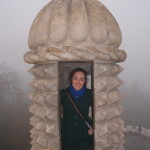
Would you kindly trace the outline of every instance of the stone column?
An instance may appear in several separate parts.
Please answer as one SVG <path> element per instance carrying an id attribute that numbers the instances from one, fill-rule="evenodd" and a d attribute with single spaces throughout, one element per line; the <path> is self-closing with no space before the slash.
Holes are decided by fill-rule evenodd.
<path id="1" fill-rule="evenodd" d="M 95 103 L 94 107 L 95 121 L 95 150 L 106 150 L 104 149 L 111 150 L 122 150 L 124 142 L 123 137 L 124 137 L 123 132 L 123 121 L 119 118 L 120 113 L 124 110 L 122 106 L 119 103 L 120 97 L 121 99 L 121 94 L 117 88 L 123 82 L 116 75 L 122 71 L 122 69 L 119 65 L 115 64 L 111 64 L 103 63 L 105 64 L 99 63 L 95 63 L 94 68 L 94 87 Z"/>
<path id="2" fill-rule="evenodd" d="M 59 124 L 59 120 L 58 105 L 59 107 L 58 98 L 58 84 L 57 80 L 58 70 L 57 62 L 52 62 L 54 63 L 36 65 L 29 70 L 29 74 L 30 73 L 35 77 L 30 83 L 30 85 L 34 90 L 29 96 L 30 99 L 34 101 L 34 103 L 30 106 L 29 110 L 33 115 L 30 119 L 30 123 L 33 127 L 31 131 L 30 130 L 32 142 L 31 143 L 32 147 L 31 150 L 43 150 L 47 148 L 54 150 L 60 149 L 60 141 Z"/>

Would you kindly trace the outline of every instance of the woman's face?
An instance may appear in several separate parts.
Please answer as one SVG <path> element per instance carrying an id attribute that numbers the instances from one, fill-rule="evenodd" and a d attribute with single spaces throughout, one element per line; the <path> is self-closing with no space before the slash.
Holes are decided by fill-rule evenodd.
<path id="1" fill-rule="evenodd" d="M 83 72 L 75 72 L 75 73 L 72 80 L 72 85 L 74 88 L 74 89 L 78 91 L 84 86 L 85 82 L 85 76 Z"/>

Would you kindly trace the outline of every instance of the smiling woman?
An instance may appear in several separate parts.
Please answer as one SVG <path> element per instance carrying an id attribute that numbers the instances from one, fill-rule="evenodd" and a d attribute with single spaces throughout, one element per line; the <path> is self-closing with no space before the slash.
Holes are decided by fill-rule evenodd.
<path id="1" fill-rule="evenodd" d="M 84 69 L 80 68 L 75 68 L 77 69 L 74 69 L 71 73 L 69 77 L 70 82 L 75 90 L 78 91 L 80 91 L 85 85 L 86 87 L 87 73 Z"/>
<path id="2" fill-rule="evenodd" d="M 86 86 L 87 80 L 87 71 L 82 68 L 74 68 L 69 75 L 69 85 L 68 87 L 61 90 L 60 93 L 61 113 L 61 130 L 62 146 L 62 150 L 87 150 L 93 147 L 93 125 L 92 120 L 89 116 L 89 108 L 92 107 L 93 103 L 93 97 L 92 90 L 87 88 Z"/>

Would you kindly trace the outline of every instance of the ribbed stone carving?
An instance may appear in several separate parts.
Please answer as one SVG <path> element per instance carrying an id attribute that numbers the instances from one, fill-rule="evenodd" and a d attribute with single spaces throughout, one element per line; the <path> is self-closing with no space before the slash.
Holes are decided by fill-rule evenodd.
<path id="1" fill-rule="evenodd" d="M 104 48 L 100 49 L 92 47 L 86 46 L 87 47 L 82 47 L 64 46 L 66 47 L 61 47 L 57 48 L 51 47 L 46 50 L 42 50 L 32 51 L 27 52 L 24 56 L 24 60 L 28 63 L 34 64 L 39 63 L 44 63 L 47 61 L 92 61 L 109 62 L 121 62 L 125 60 L 126 58 L 126 54 L 123 50 L 119 50 L 114 48 Z"/>
<path id="2" fill-rule="evenodd" d="M 94 92 L 95 98 L 95 104 L 94 108 L 95 120 L 95 150 L 103 150 L 105 149 L 110 150 L 114 149 L 115 150 L 123 150 L 124 148 L 122 147 L 124 142 L 123 137 L 124 137 L 123 132 L 123 122 L 120 118 L 119 116 L 124 110 L 122 106 L 120 105 L 118 101 L 119 101 L 121 97 L 121 93 L 117 90 L 117 88 L 122 82 L 117 76 L 118 73 L 123 70 L 119 65 L 115 64 L 105 64 L 95 63 L 94 66 L 94 88 L 95 94 Z"/>
<path id="3" fill-rule="evenodd" d="M 104 5 L 97 0 L 52 0 L 42 9 L 36 17 L 31 27 L 29 35 L 29 46 L 31 50 L 24 55 L 24 61 L 30 64 L 36 64 L 29 71 L 35 78 L 30 82 L 30 86 L 35 90 L 28 96 L 34 103 L 30 106 L 29 110 L 33 115 L 30 119 L 30 123 L 33 127 L 31 131 L 31 150 L 61 150 L 60 135 L 60 127 L 59 122 L 60 118 L 59 109 L 59 91 L 58 82 L 60 82 L 59 77 L 58 66 L 59 62 L 84 62 L 88 61 L 93 62 L 94 82 L 93 88 L 94 96 L 94 105 L 93 110 L 95 150 L 123 150 L 124 137 L 123 132 L 124 132 L 123 123 L 119 116 L 124 110 L 122 106 L 118 103 L 122 96 L 120 92 L 117 88 L 123 83 L 117 76 L 123 69 L 117 63 L 125 61 L 126 57 L 126 53 L 118 48 L 120 46 L 122 38 L 118 24 L 112 15 Z"/>
<path id="4" fill-rule="evenodd" d="M 32 25 L 29 35 L 29 47 L 33 50 L 44 49 L 50 46 L 52 47 L 61 46 L 67 46 L 71 45 L 82 46 L 80 45 L 87 46 L 91 46 L 99 48 L 102 47 L 108 47 L 118 48 L 121 43 L 122 38 L 120 30 L 118 25 L 116 21 L 107 8 L 103 4 L 96 0 L 53 0 L 45 6 L 39 13 L 35 19 Z"/>
<path id="5" fill-rule="evenodd" d="M 34 103 L 30 106 L 29 111 L 34 114 L 30 119 L 30 124 L 34 127 L 31 131 L 31 139 L 32 139 L 31 143 L 32 147 L 31 150 L 43 150 L 47 148 L 49 148 L 52 150 L 59 149 L 60 147 L 59 125 L 58 110 L 58 87 L 56 78 L 57 78 L 56 74 L 58 74 L 57 69 L 57 64 L 51 64 L 49 65 L 37 65 L 30 69 L 29 71 L 35 78 L 30 82 L 31 87 L 35 89 L 29 96 L 30 99 L 34 101 Z"/>

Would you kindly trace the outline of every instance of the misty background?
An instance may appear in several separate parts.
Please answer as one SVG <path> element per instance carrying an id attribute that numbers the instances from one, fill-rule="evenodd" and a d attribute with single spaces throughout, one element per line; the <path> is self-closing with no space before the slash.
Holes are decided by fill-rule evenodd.
<path id="1" fill-rule="evenodd" d="M 34 78 L 27 72 L 33 65 L 24 63 L 23 56 L 29 50 L 28 45 L 28 36 L 31 25 L 36 15 L 50 0 L 14 0 L 10 1 L 2 0 L 0 2 L 0 147 L 4 150 L 29 150 L 30 147 L 29 142 L 30 140 L 29 135 L 30 135 L 29 131 L 31 128 L 29 124 L 29 118 L 31 114 L 27 111 L 32 102 L 28 98 L 28 93 L 34 91 L 28 85 L 29 81 Z M 150 51 L 149 47 L 150 39 L 150 0 L 100 0 L 106 6 L 116 19 L 122 32 L 122 42 L 120 49 L 126 50 L 127 58 L 125 62 L 119 63 L 125 70 L 118 75 L 125 83 L 118 88 L 124 95 L 120 102 L 126 110 L 121 116 L 126 125 L 139 126 L 150 129 L 150 116 L 149 118 L 150 110 L 150 60 Z M 150 147 L 145 146 L 141 149 L 139 145 L 137 150 L 149 150 Z M 132 140 L 138 144 L 140 139 L 129 139 L 133 142 Z M 146 144 L 150 146 L 150 142 Z"/>

